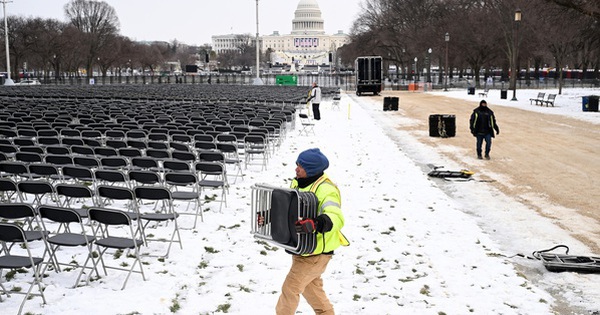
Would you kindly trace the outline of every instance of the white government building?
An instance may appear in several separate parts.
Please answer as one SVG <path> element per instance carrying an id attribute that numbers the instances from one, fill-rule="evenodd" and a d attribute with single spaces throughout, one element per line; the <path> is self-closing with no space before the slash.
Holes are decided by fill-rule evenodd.
<path id="1" fill-rule="evenodd" d="M 271 48 L 271 62 L 275 64 L 295 64 L 300 67 L 307 65 L 316 65 L 329 64 L 329 54 L 332 53 L 332 57 L 335 58 L 335 53 L 337 49 L 345 44 L 349 41 L 349 37 L 340 30 L 337 34 L 329 35 L 325 34 L 324 27 L 324 21 L 318 4 L 316 0 L 300 0 L 294 14 L 294 18 L 292 21 L 292 33 L 287 35 L 282 35 L 277 31 L 270 35 L 263 36 L 259 38 L 262 54 Z M 229 50 L 235 50 L 239 45 L 239 41 L 249 37 L 238 34 L 231 34 L 229 35 L 220 35 L 212 36 L 212 49 L 218 53 Z M 254 36 L 249 38 L 254 41 Z"/>

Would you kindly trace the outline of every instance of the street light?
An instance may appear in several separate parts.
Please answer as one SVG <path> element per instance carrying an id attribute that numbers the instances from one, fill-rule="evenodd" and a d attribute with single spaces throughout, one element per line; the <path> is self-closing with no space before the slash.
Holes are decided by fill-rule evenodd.
<path id="1" fill-rule="evenodd" d="M 415 75 L 414 79 L 415 77 L 415 82 L 418 82 L 418 72 L 417 65 L 418 59 L 416 56 L 414 59 L 414 67 Z"/>
<path id="2" fill-rule="evenodd" d="M 513 45 L 512 50 L 513 56 L 513 60 L 512 64 L 513 64 L 511 76 L 511 83 L 513 90 L 513 96 L 511 101 L 517 101 L 516 94 L 517 85 L 516 87 L 517 72 L 518 70 L 517 67 L 517 58 L 518 52 L 517 54 L 518 46 L 518 30 L 521 19 L 522 13 L 520 9 L 516 9 L 514 17 L 514 28 Z"/>
<path id="3" fill-rule="evenodd" d="M 263 85 L 263 83 L 261 79 L 260 78 L 260 66 L 259 61 L 260 63 L 259 52 L 260 52 L 259 47 L 259 0 L 256 0 L 256 77 L 253 84 L 256 85 Z"/>
<path id="4" fill-rule="evenodd" d="M 429 48 L 427 52 L 428 52 L 428 57 L 427 55 L 428 60 L 427 63 L 428 67 L 427 72 L 427 83 L 431 83 L 431 58 L 432 48 Z"/>
<path id="5" fill-rule="evenodd" d="M 448 32 L 446 32 L 445 35 L 446 50 L 445 55 L 445 76 L 444 91 L 448 91 L 447 87 L 448 81 L 448 45 L 450 38 L 450 36 Z"/>
<path id="6" fill-rule="evenodd" d="M 9 2 L 13 2 L 11 1 L 5 0 L 1 0 L 3 4 L 4 19 L 5 41 L 6 56 L 7 72 L 7 77 L 5 81 L 4 85 L 14 85 L 14 81 L 11 79 L 10 60 L 9 49 L 8 28 L 7 24 L 6 3 Z"/>

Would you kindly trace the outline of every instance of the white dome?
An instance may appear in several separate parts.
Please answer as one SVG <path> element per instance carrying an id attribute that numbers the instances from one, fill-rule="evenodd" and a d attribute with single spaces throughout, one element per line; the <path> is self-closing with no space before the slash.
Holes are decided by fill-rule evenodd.
<path id="1" fill-rule="evenodd" d="M 297 8 L 295 12 L 295 17 L 292 21 L 293 25 L 292 30 L 292 34 L 324 34 L 324 21 L 322 18 L 321 11 L 318 4 L 316 0 L 301 0 L 298 4 Z"/>

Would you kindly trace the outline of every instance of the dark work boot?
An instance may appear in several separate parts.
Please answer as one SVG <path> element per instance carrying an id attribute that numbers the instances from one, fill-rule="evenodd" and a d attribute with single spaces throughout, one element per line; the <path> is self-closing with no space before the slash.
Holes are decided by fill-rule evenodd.
<path id="1" fill-rule="evenodd" d="M 485 157 L 486 160 L 490 160 L 490 158 L 489 154 L 486 154 Z"/>
<path id="2" fill-rule="evenodd" d="M 481 154 L 480 154 L 476 157 L 479 159 L 483 159 Z"/>

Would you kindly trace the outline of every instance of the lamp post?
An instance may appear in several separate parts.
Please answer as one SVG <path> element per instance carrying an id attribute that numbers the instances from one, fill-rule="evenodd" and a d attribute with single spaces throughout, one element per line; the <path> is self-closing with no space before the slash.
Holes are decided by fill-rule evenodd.
<path id="1" fill-rule="evenodd" d="M 1 0 L 3 4 L 4 19 L 5 41 L 6 58 L 7 70 L 7 77 L 5 81 L 4 85 L 14 85 L 14 81 L 11 79 L 10 60 L 9 49 L 8 28 L 7 24 L 6 3 L 9 2 L 13 2 L 11 1 L 5 0 Z"/>
<path id="2" fill-rule="evenodd" d="M 408 66 L 404 64 L 404 60 L 406 51 L 405 48 L 402 48 L 402 52 L 401 63 L 403 70 L 402 68 L 403 76 L 403 80 L 406 80 L 407 78 L 406 74 L 408 70 L 407 67 Z M 407 59 L 407 63 L 409 62 Z"/>
<path id="3" fill-rule="evenodd" d="M 448 91 L 447 87 L 448 81 L 448 45 L 450 38 L 450 36 L 448 32 L 446 32 L 445 35 L 446 50 L 445 53 L 445 76 L 444 91 Z"/>
<path id="4" fill-rule="evenodd" d="M 516 82 L 518 74 L 517 64 L 518 36 L 518 29 L 521 19 L 521 13 L 522 13 L 520 9 L 516 9 L 514 16 L 514 32 L 513 41 L 512 54 L 513 60 L 512 64 L 513 64 L 511 76 L 511 83 L 513 90 L 513 96 L 511 101 L 517 101 L 516 94 L 517 85 Z"/>
<path id="5" fill-rule="evenodd" d="M 428 67 L 427 72 L 427 83 L 431 83 L 432 82 L 431 77 L 431 58 L 432 48 L 429 48 L 427 52 L 428 52 L 427 59 L 428 57 L 427 64 Z"/>
<path id="6" fill-rule="evenodd" d="M 259 52 L 260 52 L 259 47 L 259 0 L 256 0 L 256 77 L 253 84 L 256 85 L 263 85 L 263 83 L 261 79 L 260 78 L 260 66 L 259 61 L 260 63 Z"/>
<path id="7" fill-rule="evenodd" d="M 414 76 L 415 82 L 418 82 L 418 69 L 417 67 L 418 57 L 415 57 L 414 60 L 414 73 L 415 71 Z"/>

